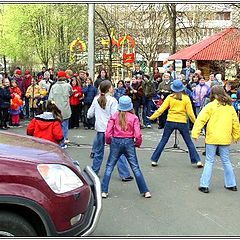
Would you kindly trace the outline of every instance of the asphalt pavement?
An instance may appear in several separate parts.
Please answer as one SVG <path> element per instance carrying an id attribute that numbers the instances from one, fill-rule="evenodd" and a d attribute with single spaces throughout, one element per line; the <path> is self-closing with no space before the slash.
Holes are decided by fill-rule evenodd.
<path id="1" fill-rule="evenodd" d="M 163 131 L 158 129 L 156 124 L 152 129 L 143 129 L 143 144 L 137 151 L 140 166 L 153 198 L 146 199 L 139 194 L 135 180 L 128 182 L 122 182 L 118 175 L 117 169 L 115 169 L 112 175 L 109 191 L 109 198 L 103 200 L 103 210 L 97 228 L 91 237 L 102 237 L 106 236 L 113 237 L 134 237 L 179 237 L 186 236 L 190 237 L 217 236 L 240 236 L 240 184 L 239 191 L 235 192 L 224 189 L 223 169 L 221 163 L 220 158 L 216 157 L 210 193 L 206 194 L 198 191 L 199 181 L 202 171 L 195 166 L 191 165 L 188 153 L 174 148 L 175 138 L 173 133 L 166 147 L 170 148 L 163 152 L 157 167 L 152 167 L 150 158 L 161 137 Z M 82 126 L 78 129 L 69 130 L 69 138 L 71 142 L 66 150 L 74 159 L 79 161 L 81 168 L 83 168 L 87 165 L 91 166 L 92 160 L 89 156 L 93 139 L 96 133 L 94 130 L 84 130 Z M 235 144 L 231 146 L 231 158 L 238 183 L 240 180 L 240 144 Z M 205 157 L 202 154 L 204 143 L 204 136 L 200 136 L 199 141 L 195 144 L 203 162 Z M 7 131 L 21 134 L 25 134 L 25 128 L 28 122 L 22 122 L 23 127 L 10 129 Z M 100 179 L 104 173 L 106 161 L 109 153 L 109 147 L 106 145 L 104 160 L 100 173 Z M 180 148 L 187 150 L 182 138 L 178 132 L 176 142 Z"/>

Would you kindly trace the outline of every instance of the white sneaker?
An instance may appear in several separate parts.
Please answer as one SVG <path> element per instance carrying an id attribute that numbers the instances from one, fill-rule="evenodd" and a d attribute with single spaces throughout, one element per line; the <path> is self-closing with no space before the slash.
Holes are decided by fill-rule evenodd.
<path id="1" fill-rule="evenodd" d="M 66 143 L 65 145 L 61 146 L 62 149 L 66 149 L 67 147 Z"/>
<path id="2" fill-rule="evenodd" d="M 102 198 L 107 198 L 108 197 L 108 193 L 102 192 Z"/>
<path id="3" fill-rule="evenodd" d="M 151 128 L 151 125 L 147 125 L 147 128 Z"/>
<path id="4" fill-rule="evenodd" d="M 69 139 L 65 139 L 64 142 L 65 144 L 70 143 L 70 140 Z"/>
<path id="5" fill-rule="evenodd" d="M 151 164 L 153 167 L 157 166 L 158 165 L 157 162 L 152 161 Z"/>
<path id="6" fill-rule="evenodd" d="M 150 192 L 146 192 L 145 194 L 144 192 L 144 197 L 147 198 L 151 198 L 151 196 Z"/>
<path id="7" fill-rule="evenodd" d="M 203 168 L 204 166 L 202 162 L 200 161 L 198 161 L 196 165 L 197 165 L 197 168 Z"/>

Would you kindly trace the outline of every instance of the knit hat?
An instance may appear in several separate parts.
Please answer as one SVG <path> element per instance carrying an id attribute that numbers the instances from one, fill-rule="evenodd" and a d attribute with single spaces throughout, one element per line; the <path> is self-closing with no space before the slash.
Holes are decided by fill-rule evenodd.
<path id="1" fill-rule="evenodd" d="M 131 98 L 129 96 L 123 95 L 125 96 L 121 96 L 119 99 L 119 101 L 118 110 L 121 111 L 129 111 L 133 109 L 133 106 Z"/>
<path id="2" fill-rule="evenodd" d="M 66 78 L 67 76 L 65 71 L 59 71 L 57 74 L 58 78 L 62 77 Z"/>
<path id="3" fill-rule="evenodd" d="M 185 88 L 182 81 L 180 80 L 174 80 L 172 84 L 171 83 L 171 88 L 173 92 L 180 92 L 184 90 Z"/>
<path id="4" fill-rule="evenodd" d="M 22 71 L 18 69 L 14 72 L 18 75 L 21 75 L 22 73 Z"/>

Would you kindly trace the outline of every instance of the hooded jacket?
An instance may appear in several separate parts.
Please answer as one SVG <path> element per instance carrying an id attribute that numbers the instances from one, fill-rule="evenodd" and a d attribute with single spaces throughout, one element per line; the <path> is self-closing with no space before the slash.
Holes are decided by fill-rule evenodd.
<path id="1" fill-rule="evenodd" d="M 29 124 L 27 128 L 27 135 L 28 135 L 48 140 L 54 142 L 58 144 L 63 140 L 63 134 L 61 124 L 61 122 L 53 117 L 53 114 L 50 112 L 43 112 L 45 113 L 36 116 Z"/>
<path id="2" fill-rule="evenodd" d="M 216 99 L 209 103 L 202 109 L 197 118 L 194 124 L 192 131 L 192 137 L 197 139 L 199 136 L 202 128 L 206 125 L 206 136 L 205 140 L 206 144 L 223 145 L 229 145 L 234 141 L 238 141 L 240 137 L 240 127 L 239 122 L 236 111 L 234 110 L 233 106 L 227 105 L 221 105 Z"/>

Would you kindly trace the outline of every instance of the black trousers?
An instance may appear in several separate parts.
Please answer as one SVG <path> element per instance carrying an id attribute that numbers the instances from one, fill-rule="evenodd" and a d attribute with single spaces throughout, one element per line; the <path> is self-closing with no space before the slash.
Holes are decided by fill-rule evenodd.
<path id="1" fill-rule="evenodd" d="M 79 127 L 80 113 L 80 109 L 79 105 L 71 105 L 71 110 L 72 112 L 69 123 L 69 128 Z"/>
<path id="2" fill-rule="evenodd" d="M 7 127 L 7 122 L 9 118 L 8 108 L 0 108 L 0 127 Z"/>

